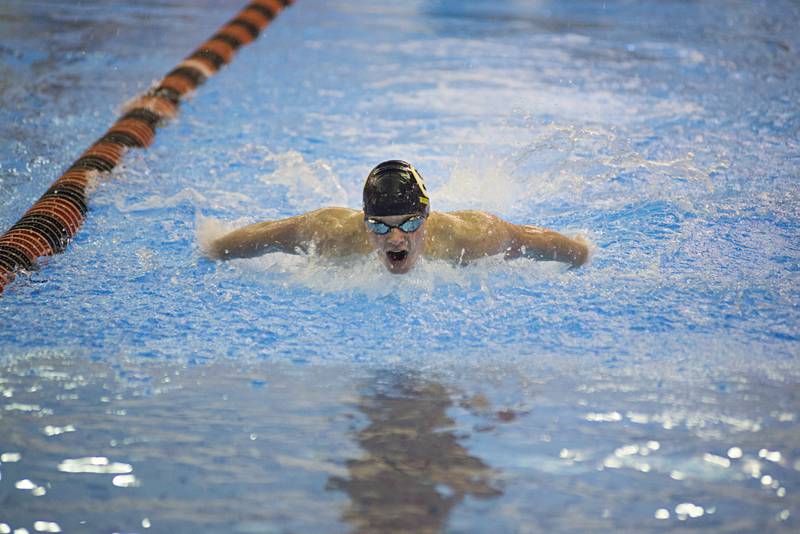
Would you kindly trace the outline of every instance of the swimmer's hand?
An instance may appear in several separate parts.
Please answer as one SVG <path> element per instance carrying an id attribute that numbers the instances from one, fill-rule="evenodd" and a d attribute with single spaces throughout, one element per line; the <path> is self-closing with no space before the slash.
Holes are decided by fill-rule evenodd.
<path id="1" fill-rule="evenodd" d="M 572 264 L 570 268 L 576 268 L 587 263 L 593 255 L 596 247 L 585 235 L 580 234 L 570 238 L 573 243 L 573 248 L 571 256 Z"/>
<path id="2" fill-rule="evenodd" d="M 248 258 L 258 256 L 264 253 L 272 251 L 273 247 L 267 242 L 260 238 L 256 225 L 249 225 L 225 234 L 209 242 L 205 250 L 207 256 L 212 259 L 221 259 Z"/>
<path id="3" fill-rule="evenodd" d="M 506 252 L 506 258 L 513 258 L 521 256 L 543 261 L 555 261 L 569 263 L 573 269 L 586 263 L 589 259 L 591 243 L 582 235 L 571 238 L 549 229 L 528 225 L 517 226 L 509 224 L 509 231 L 511 235 L 511 243 Z"/>
<path id="4" fill-rule="evenodd" d="M 222 259 L 249 258 L 272 252 L 281 252 L 296 253 L 308 240 L 303 231 L 303 215 L 275 221 L 266 221 L 244 226 L 231 231 L 209 235 L 201 239 L 202 230 L 198 229 L 198 240 L 205 255 L 212 259 Z"/>
<path id="5" fill-rule="evenodd" d="M 269 236 L 264 237 L 263 227 L 266 223 L 259 223 L 238 228 L 231 224 L 204 217 L 199 219 L 196 231 L 196 236 L 199 247 L 204 256 L 214 260 L 251 257 L 272 251 L 268 240 Z"/>
<path id="6" fill-rule="evenodd" d="M 219 259 L 223 257 L 218 243 L 220 238 L 226 234 L 232 229 L 230 225 L 214 219 L 210 217 L 204 217 L 200 216 L 197 221 L 196 234 L 196 240 L 202 254 L 210 259 Z"/>

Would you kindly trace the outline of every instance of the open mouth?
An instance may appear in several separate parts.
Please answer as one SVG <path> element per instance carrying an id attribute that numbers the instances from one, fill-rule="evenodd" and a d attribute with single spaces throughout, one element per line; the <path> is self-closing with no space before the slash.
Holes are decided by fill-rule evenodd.
<path id="1" fill-rule="evenodd" d="M 387 251 L 386 253 L 391 262 L 397 263 L 401 262 L 408 256 L 408 252 L 404 250 L 402 251 Z"/>

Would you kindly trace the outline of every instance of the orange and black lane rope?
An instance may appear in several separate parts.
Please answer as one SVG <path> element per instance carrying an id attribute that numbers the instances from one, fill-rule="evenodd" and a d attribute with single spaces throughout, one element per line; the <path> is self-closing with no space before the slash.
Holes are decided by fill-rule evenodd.
<path id="1" fill-rule="evenodd" d="M 181 100 L 232 60 L 238 49 L 256 39 L 264 28 L 286 7 L 295 0 L 254 0 L 172 70 L 151 90 L 139 96 L 126 106 L 124 114 L 62 174 L 18 221 L 0 237 L 0 293 L 14 278 L 17 272 L 32 269 L 38 258 L 62 252 L 77 233 L 87 215 L 88 203 L 87 187 L 92 179 L 110 173 L 122 160 L 126 151 L 132 148 L 145 148 L 153 142 L 158 127 L 176 116 Z"/>

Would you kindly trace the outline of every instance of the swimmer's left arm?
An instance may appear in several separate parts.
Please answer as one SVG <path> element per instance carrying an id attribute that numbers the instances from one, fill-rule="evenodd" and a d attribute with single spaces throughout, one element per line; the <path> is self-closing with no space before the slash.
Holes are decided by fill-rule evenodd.
<path id="1" fill-rule="evenodd" d="M 581 237 L 570 238 L 554 231 L 539 227 L 524 225 L 516 225 L 509 223 L 509 230 L 510 242 L 505 254 L 506 259 L 511 259 L 522 256 L 538 260 L 570 263 L 574 268 L 585 264 L 589 256 L 588 242 Z"/>

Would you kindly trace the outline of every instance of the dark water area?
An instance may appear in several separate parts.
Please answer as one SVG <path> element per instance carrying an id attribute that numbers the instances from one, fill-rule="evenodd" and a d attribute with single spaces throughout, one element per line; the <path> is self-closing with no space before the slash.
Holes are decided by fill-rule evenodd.
<path id="1" fill-rule="evenodd" d="M 795 387 L 771 388 L 741 380 L 734 384 L 685 383 L 683 379 L 668 379 L 648 385 L 626 383 L 618 373 L 606 371 L 597 376 L 545 377 L 542 370 L 516 364 L 487 370 L 485 365 L 465 365 L 458 371 L 401 366 L 298 366 L 290 364 L 211 365 L 187 368 L 160 363 L 94 364 L 43 354 L 4 365 L 4 391 L 14 384 L 14 399 L 3 406 L 4 450 L 23 452 L 3 465 L 3 520 L 11 526 L 55 521 L 64 532 L 196 531 L 257 532 L 312 531 L 529 531 L 646 530 L 661 528 L 655 514 L 668 514 L 672 521 L 690 521 L 700 528 L 729 531 L 774 530 L 783 511 L 798 501 L 791 492 L 798 468 L 793 411 L 797 401 Z M 482 373 L 482 384 L 475 385 L 474 372 Z"/>

